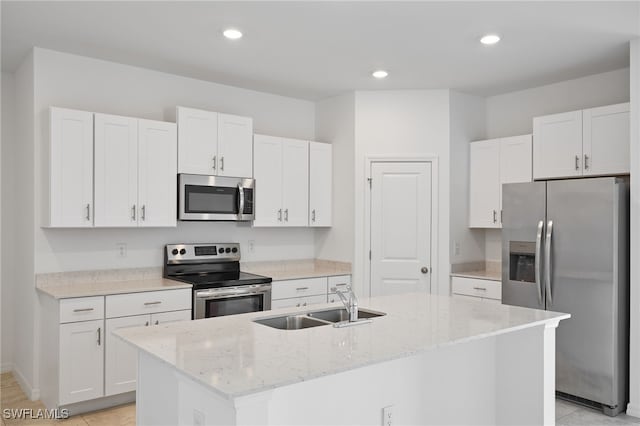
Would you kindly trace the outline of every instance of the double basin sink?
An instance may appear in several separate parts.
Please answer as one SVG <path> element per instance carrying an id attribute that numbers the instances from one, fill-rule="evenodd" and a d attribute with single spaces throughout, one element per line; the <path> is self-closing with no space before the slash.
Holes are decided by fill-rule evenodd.
<path id="1" fill-rule="evenodd" d="M 353 322 L 349 322 L 349 312 L 343 308 L 322 310 L 296 314 L 291 314 L 274 317 L 260 318 L 253 320 L 256 323 L 282 330 L 295 330 L 327 325 L 332 325 L 335 327 L 341 327 L 369 323 L 374 318 L 387 315 L 384 313 L 366 309 L 358 309 L 358 320 Z"/>

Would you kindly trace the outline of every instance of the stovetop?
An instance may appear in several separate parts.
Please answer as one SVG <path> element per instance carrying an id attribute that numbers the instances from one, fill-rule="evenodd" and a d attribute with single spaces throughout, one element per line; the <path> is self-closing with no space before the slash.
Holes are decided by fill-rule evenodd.
<path id="1" fill-rule="evenodd" d="M 193 285 L 194 289 L 227 287 L 257 284 L 264 284 L 272 282 L 272 278 L 238 271 L 232 271 L 228 272 L 222 272 L 195 274 L 188 274 L 173 276 L 167 276 L 167 278 L 189 283 Z"/>

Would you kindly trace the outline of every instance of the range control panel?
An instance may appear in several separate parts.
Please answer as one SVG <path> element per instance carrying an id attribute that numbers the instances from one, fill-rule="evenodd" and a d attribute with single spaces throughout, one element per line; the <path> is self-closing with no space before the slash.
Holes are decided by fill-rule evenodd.
<path id="1" fill-rule="evenodd" d="M 166 259 L 171 263 L 178 263 L 182 261 L 240 261 L 240 247 L 238 243 L 203 243 L 201 244 L 171 244 L 166 246 Z"/>

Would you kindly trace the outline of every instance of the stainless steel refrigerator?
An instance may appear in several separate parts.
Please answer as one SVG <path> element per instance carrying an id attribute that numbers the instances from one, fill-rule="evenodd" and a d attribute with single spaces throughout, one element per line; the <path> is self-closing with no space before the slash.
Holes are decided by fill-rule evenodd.
<path id="1" fill-rule="evenodd" d="M 502 303 L 568 313 L 572 316 L 558 326 L 556 337 L 556 389 L 560 396 L 601 407 L 606 414 L 615 415 L 624 410 L 628 399 L 629 279 L 629 224 L 628 182 L 626 178 L 607 177 L 598 178 L 545 181 L 503 185 L 502 266 Z"/>

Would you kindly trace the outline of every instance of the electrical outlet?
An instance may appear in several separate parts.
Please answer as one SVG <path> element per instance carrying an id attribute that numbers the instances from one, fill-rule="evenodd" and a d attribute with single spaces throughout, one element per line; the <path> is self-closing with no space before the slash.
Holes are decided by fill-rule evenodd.
<path id="1" fill-rule="evenodd" d="M 205 426 L 205 418 L 204 413 L 194 408 L 193 413 L 193 425 L 196 426 Z"/>
<path id="2" fill-rule="evenodd" d="M 457 241 L 455 241 L 454 244 L 454 254 L 455 256 L 459 256 L 460 254 L 460 243 Z"/>
<path id="3" fill-rule="evenodd" d="M 382 426 L 392 426 L 393 424 L 393 405 L 383 407 L 383 419 Z"/>
<path id="4" fill-rule="evenodd" d="M 118 243 L 116 244 L 117 252 L 117 256 L 121 258 L 126 258 L 127 256 L 127 244 L 125 243 Z"/>
<path id="5" fill-rule="evenodd" d="M 249 253 L 254 253 L 255 247 L 255 240 L 249 240 L 248 243 L 248 249 Z"/>

